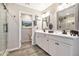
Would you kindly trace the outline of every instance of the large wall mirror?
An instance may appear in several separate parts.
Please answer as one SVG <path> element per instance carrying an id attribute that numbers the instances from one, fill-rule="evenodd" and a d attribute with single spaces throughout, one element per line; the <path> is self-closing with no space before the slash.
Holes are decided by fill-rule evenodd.
<path id="1" fill-rule="evenodd" d="M 75 10 L 74 5 L 73 7 L 69 7 L 69 8 L 62 11 L 59 11 L 57 14 L 57 29 L 60 30 L 75 30 Z"/>

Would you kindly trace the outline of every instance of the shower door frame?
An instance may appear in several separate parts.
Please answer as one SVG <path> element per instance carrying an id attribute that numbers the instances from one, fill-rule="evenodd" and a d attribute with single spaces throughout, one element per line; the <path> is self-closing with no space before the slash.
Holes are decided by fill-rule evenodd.
<path id="1" fill-rule="evenodd" d="M 6 52 L 7 52 L 7 33 L 6 30 L 8 30 L 8 27 L 6 27 L 8 24 L 7 24 L 7 11 L 4 9 L 3 8 L 0 8 L 0 12 L 1 12 L 1 14 L 3 14 L 4 13 L 5 14 L 5 18 L 3 20 L 2 17 L 1 18 L 2 20 L 6 22 L 2 23 L 3 24 L 3 34 L 5 35 L 3 37 L 5 36 L 5 38 L 2 38 L 5 39 L 5 49 L 4 52 L 2 53 L 2 55 L 6 55 L 7 53 Z M 2 16 L 2 15 L 1 15 Z"/>

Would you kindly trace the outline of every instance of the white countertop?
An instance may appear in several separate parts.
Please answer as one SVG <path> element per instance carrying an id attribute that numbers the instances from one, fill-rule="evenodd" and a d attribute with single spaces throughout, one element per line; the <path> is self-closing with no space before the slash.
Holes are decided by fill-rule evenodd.
<path id="1" fill-rule="evenodd" d="M 41 30 L 37 30 L 34 32 L 37 32 L 45 34 L 53 35 L 65 37 L 77 39 L 75 38 L 79 38 L 78 36 L 74 36 L 63 34 L 58 33 L 56 32 L 52 33 L 48 33 L 48 31 L 44 32 Z"/>

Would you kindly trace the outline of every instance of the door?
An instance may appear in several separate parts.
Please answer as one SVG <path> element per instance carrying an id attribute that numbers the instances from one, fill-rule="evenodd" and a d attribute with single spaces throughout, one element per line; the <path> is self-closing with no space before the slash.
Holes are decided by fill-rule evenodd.
<path id="1" fill-rule="evenodd" d="M 7 48 L 7 37 L 6 26 L 7 22 L 6 24 L 7 20 L 6 16 L 7 16 L 6 10 L 0 8 L 0 55 L 3 55 L 5 52 Z"/>

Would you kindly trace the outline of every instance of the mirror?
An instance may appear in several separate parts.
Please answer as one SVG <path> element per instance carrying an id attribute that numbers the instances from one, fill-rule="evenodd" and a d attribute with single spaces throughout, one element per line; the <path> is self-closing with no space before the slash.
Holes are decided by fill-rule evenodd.
<path id="1" fill-rule="evenodd" d="M 50 20 L 50 16 L 46 16 L 48 17 L 42 18 L 42 29 L 45 30 L 43 29 L 47 30 L 49 26 L 48 27 Z"/>
<path id="2" fill-rule="evenodd" d="M 57 29 L 60 30 L 75 30 L 75 5 L 71 6 L 70 7 L 63 10 L 57 12 Z"/>
<path id="3" fill-rule="evenodd" d="M 58 17 L 58 26 L 57 24 L 58 29 L 63 30 L 69 30 L 73 29 L 74 31 L 75 27 L 75 19 L 74 14 L 69 14 L 71 15 L 61 16 L 63 17 Z"/>

